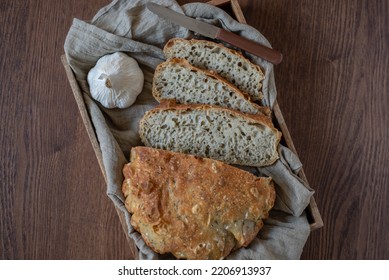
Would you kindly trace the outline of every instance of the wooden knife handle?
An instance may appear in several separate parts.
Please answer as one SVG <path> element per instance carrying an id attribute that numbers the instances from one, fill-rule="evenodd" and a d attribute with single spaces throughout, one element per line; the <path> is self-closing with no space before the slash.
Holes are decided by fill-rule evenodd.
<path id="1" fill-rule="evenodd" d="M 245 38 L 220 28 L 218 34 L 217 32 L 216 38 L 226 42 L 248 52 L 264 59 L 276 65 L 280 63 L 283 57 L 281 53 L 277 51 Z"/>

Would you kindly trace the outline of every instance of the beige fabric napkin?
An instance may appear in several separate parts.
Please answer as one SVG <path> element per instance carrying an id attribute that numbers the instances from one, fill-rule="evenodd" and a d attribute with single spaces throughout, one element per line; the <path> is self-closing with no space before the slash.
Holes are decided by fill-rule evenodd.
<path id="1" fill-rule="evenodd" d="M 134 230 L 130 223 L 131 216 L 124 207 L 124 199 L 121 189 L 123 178 L 122 169 L 128 158 L 131 147 L 141 145 L 138 133 L 138 123 L 143 114 L 157 104 L 150 92 L 154 68 L 165 59 L 161 48 L 171 37 L 189 37 L 189 31 L 159 18 L 148 10 L 144 5 L 149 1 L 141 0 L 129 1 L 117 0 L 100 10 L 90 22 L 74 19 L 66 38 L 64 48 L 67 59 L 83 92 L 85 103 L 95 130 L 103 157 L 103 162 L 107 178 L 107 194 L 112 200 L 125 214 L 130 236 L 139 248 L 139 259 L 158 259 L 167 257 L 157 254 L 147 247 L 139 233 Z M 280 158 L 273 166 L 251 170 L 254 174 L 272 176 L 277 185 L 277 195 L 276 204 L 264 226 L 255 240 L 246 248 L 239 249 L 231 254 L 227 259 L 298 259 L 310 232 L 304 210 L 307 206 L 313 193 L 296 175 L 301 165 L 296 155 L 285 147 L 280 146 Z M 88 73 L 101 56 L 121 51 L 136 59 L 141 66 L 145 76 L 145 85 L 135 104 L 127 109 L 106 109 L 90 97 L 88 85 L 86 79 Z M 192 17 L 207 21 L 266 45 L 271 46 L 260 32 L 250 26 L 238 23 L 221 9 L 202 3 L 187 4 L 181 7 L 173 0 L 160 0 L 155 2 Z M 266 77 L 263 83 L 264 104 L 272 106 L 276 99 L 276 90 L 273 69 L 273 65 L 259 58 L 248 54 L 249 58 L 264 69 Z"/>

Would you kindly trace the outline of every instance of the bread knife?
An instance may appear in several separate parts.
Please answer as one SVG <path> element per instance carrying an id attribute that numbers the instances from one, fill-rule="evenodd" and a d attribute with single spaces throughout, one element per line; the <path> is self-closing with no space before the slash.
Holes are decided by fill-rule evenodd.
<path id="1" fill-rule="evenodd" d="M 283 57 L 281 53 L 277 51 L 265 46 L 218 27 L 192 18 L 179 13 L 160 5 L 150 2 L 146 4 L 148 9 L 155 14 L 173 23 L 177 24 L 197 33 L 209 38 L 221 40 L 241 49 L 264 59 L 276 65 L 280 63 Z"/>

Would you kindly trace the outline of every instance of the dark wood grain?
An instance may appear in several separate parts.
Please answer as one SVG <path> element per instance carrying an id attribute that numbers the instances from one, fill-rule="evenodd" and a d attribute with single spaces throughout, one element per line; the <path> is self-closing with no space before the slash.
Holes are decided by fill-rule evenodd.
<path id="1" fill-rule="evenodd" d="M 1 189 L 0 200 L 0 226 L 1 230 L 0 259 L 107 259 L 132 258 L 126 248 L 126 240 L 114 208 L 105 193 L 105 184 L 76 105 L 60 59 L 65 38 L 73 18 L 90 19 L 103 6 L 110 1 L 6 1 L 2 1 L 0 10 L 1 38 L 1 99 L 1 130 L 0 143 L 1 147 L 0 176 Z"/>
<path id="2" fill-rule="evenodd" d="M 323 1 L 239 0 L 248 23 L 261 31 L 284 56 L 283 62 L 275 68 L 279 104 L 310 183 L 316 191 L 315 197 L 325 224 L 324 228 L 312 232 L 304 249 L 302 259 L 389 259 L 389 233 L 388 217 L 389 209 L 389 150 L 387 145 L 389 137 L 389 12 L 388 1 Z M 64 40 L 73 18 L 89 19 L 110 0 L 82 1 L 8 1 L 0 0 L 0 211 L 0 259 L 121 259 L 132 258 L 127 246 L 126 240 L 113 205 L 105 194 L 105 184 L 60 61 Z M 191 2 L 182 0 L 180 4 Z"/>

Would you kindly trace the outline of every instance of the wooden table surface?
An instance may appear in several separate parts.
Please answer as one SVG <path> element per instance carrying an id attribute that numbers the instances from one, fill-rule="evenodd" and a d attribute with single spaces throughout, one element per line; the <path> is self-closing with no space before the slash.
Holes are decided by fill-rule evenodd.
<path id="1" fill-rule="evenodd" d="M 247 22 L 262 32 L 276 48 L 284 54 L 284 61 L 275 68 L 278 100 L 311 186 L 316 190 L 315 198 L 325 224 L 323 228 L 312 232 L 302 254 L 302 259 L 389 259 L 389 148 L 389 1 L 283 0 L 239 0 Z M 0 228 L 0 259 L 132 259 L 125 237 L 112 203 L 105 194 L 105 184 L 60 60 L 65 38 L 73 18 L 89 20 L 102 7 L 108 4 L 108 0 L 83 1 L 79 0 L 59 1 L 48 0 L 10 1 L 1 0 L 0 19 Z M 182 0 L 178 3 L 194 2 Z"/>

